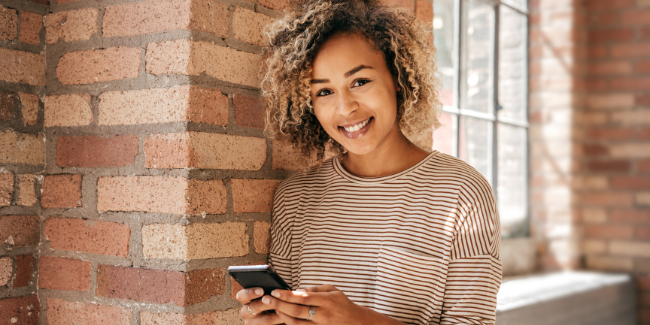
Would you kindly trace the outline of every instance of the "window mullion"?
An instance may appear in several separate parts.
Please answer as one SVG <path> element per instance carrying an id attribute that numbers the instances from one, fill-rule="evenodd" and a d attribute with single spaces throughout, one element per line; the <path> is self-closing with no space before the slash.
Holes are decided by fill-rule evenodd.
<path id="1" fill-rule="evenodd" d="M 499 4 L 495 4 L 493 12 L 494 17 L 493 40 L 493 52 L 492 63 L 493 89 L 492 93 L 493 99 L 492 103 L 493 107 L 494 120 L 492 124 L 492 185 L 495 196 L 498 200 L 498 166 L 498 133 L 497 135 L 499 121 L 498 116 L 500 106 L 499 103 L 498 89 L 499 85 L 499 48 L 500 14 L 500 8 Z"/>
<path id="2" fill-rule="evenodd" d="M 454 29 L 454 50 L 453 54 L 454 58 L 453 65 L 454 63 L 454 75 L 453 92 L 454 96 L 453 101 L 454 108 L 460 109 L 461 96 L 460 92 L 461 86 L 461 53 L 462 45 L 461 47 L 463 24 L 463 2 L 467 0 L 454 0 L 454 22 L 455 20 Z M 460 115 L 456 115 L 455 124 L 455 134 L 453 148 L 453 155 L 459 159 L 460 137 Z"/>

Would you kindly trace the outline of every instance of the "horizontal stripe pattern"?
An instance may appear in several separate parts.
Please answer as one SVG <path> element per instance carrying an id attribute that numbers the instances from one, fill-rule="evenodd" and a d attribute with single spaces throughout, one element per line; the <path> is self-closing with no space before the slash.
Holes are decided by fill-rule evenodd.
<path id="1" fill-rule="evenodd" d="M 483 176 L 465 162 L 435 150 L 416 165 L 398 174 L 377 178 L 361 178 L 348 173 L 336 158 L 326 161 L 320 169 L 297 174 L 284 181 L 277 189 L 273 206 L 272 243 L 268 261 L 293 289 L 330 283 L 341 290 L 354 302 L 409 324 L 495 324 L 496 296 L 501 283 L 502 269 L 499 255 L 500 229 L 498 214 L 492 189 Z"/>

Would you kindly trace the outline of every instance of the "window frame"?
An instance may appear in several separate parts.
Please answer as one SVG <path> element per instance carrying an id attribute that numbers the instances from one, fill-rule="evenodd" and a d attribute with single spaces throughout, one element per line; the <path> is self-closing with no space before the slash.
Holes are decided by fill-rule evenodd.
<path id="1" fill-rule="evenodd" d="M 491 112 L 485 113 L 461 107 L 462 103 L 461 92 L 463 80 L 462 61 L 463 39 L 465 35 L 464 8 L 470 0 L 451 0 L 454 4 L 453 48 L 452 57 L 454 75 L 453 80 L 453 106 L 443 106 L 443 112 L 451 114 L 453 126 L 452 130 L 454 139 L 452 146 L 452 152 L 455 157 L 459 157 L 461 124 L 461 117 L 469 117 L 491 122 L 491 137 L 488 149 L 491 155 L 490 170 L 486 178 L 490 181 L 497 200 L 499 200 L 498 183 L 498 165 L 499 155 L 498 128 L 500 124 L 523 129 L 526 137 L 525 141 L 524 166 L 525 184 L 524 184 L 526 203 L 524 208 L 526 215 L 523 224 L 523 232 L 513 234 L 502 238 L 509 238 L 530 237 L 530 229 L 531 208 L 530 199 L 530 145 L 529 140 L 530 136 L 529 111 L 529 56 L 530 50 L 529 46 L 530 16 L 528 9 L 514 5 L 506 0 L 471 0 L 492 6 L 493 24 L 491 35 L 493 41 L 492 48 L 492 61 L 490 65 L 492 81 L 491 103 L 493 108 Z M 499 43 L 501 6 L 507 7 L 526 18 L 526 30 L 524 43 L 525 49 L 523 74 L 522 78 L 526 82 L 523 97 L 523 122 L 499 116 L 501 109 L 499 102 Z"/>

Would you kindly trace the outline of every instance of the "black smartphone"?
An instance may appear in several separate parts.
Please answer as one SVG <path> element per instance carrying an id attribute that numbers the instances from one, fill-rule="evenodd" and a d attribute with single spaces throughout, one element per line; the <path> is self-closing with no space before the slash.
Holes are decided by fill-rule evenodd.
<path id="1" fill-rule="evenodd" d="M 291 290 L 284 280 L 275 272 L 271 266 L 267 265 L 246 265 L 244 266 L 230 266 L 228 269 L 228 273 L 244 288 L 250 288 L 259 287 L 263 289 L 265 295 L 270 295 L 272 291 L 276 289 Z"/>

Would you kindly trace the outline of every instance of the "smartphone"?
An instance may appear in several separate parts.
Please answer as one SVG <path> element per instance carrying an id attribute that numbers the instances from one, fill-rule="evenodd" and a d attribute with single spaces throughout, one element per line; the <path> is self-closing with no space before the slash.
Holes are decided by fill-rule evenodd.
<path id="1" fill-rule="evenodd" d="M 230 266 L 228 269 L 228 273 L 244 288 L 250 288 L 259 287 L 263 289 L 265 295 L 270 295 L 272 291 L 276 289 L 291 290 L 289 286 L 282 279 L 273 269 L 270 265 L 246 265 L 244 266 Z"/>

